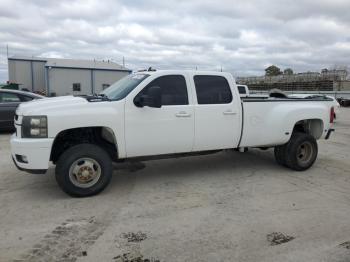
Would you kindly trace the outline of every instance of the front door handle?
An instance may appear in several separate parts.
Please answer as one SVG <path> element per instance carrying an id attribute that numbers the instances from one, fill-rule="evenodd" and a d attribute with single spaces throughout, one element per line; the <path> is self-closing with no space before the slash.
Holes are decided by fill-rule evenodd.
<path id="1" fill-rule="evenodd" d="M 189 117 L 192 115 L 184 111 L 182 111 L 175 114 L 176 117 Z"/>
<path id="2" fill-rule="evenodd" d="M 233 110 L 226 110 L 228 111 L 224 111 L 223 114 L 226 115 L 235 115 L 238 113 L 231 111 Z"/>

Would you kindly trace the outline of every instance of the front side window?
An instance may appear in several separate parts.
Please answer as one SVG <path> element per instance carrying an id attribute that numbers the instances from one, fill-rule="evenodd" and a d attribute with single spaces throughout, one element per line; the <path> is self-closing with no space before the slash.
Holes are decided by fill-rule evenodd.
<path id="1" fill-rule="evenodd" d="M 232 99 L 232 95 L 229 84 L 226 78 L 221 76 L 200 75 L 196 75 L 194 78 L 195 86 L 197 97 L 198 104 L 226 104 L 231 103 Z"/>
<path id="2" fill-rule="evenodd" d="M 25 102 L 30 101 L 31 101 L 35 98 L 33 97 L 22 95 L 21 97 L 21 101 Z"/>
<path id="3" fill-rule="evenodd" d="M 106 95 L 109 99 L 114 100 L 120 100 L 124 98 L 136 87 L 150 75 L 148 74 L 130 74 L 121 79 L 113 84 L 109 87 L 104 90 L 101 94 Z"/>
<path id="4" fill-rule="evenodd" d="M 8 103 L 19 102 L 21 101 L 18 95 L 17 94 L 1 92 L 0 95 L 0 103 Z"/>
<path id="5" fill-rule="evenodd" d="M 167 105 L 188 105 L 188 97 L 186 81 L 183 75 L 168 75 L 166 76 L 161 76 L 150 82 L 141 92 L 141 94 L 147 94 L 148 88 L 155 86 L 161 87 L 161 92 L 162 94 L 161 99 L 162 105 L 166 106 Z"/>

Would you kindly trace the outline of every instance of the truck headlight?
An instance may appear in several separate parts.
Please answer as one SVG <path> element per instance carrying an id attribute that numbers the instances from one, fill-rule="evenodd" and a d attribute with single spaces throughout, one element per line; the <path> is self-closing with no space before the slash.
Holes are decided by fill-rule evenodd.
<path id="1" fill-rule="evenodd" d="M 22 122 L 22 137 L 25 138 L 46 138 L 48 137 L 47 126 L 47 116 L 24 116 Z"/>

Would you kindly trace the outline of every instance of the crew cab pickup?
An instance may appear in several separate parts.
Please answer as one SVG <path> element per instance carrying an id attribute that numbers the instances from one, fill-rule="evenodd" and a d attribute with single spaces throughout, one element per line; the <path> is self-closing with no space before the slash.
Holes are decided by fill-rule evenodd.
<path id="1" fill-rule="evenodd" d="M 84 96 L 69 96 L 43 99 L 20 105 L 16 112 L 15 121 L 16 132 L 11 138 L 11 149 L 14 162 L 19 169 L 34 173 L 45 173 L 51 163 L 56 165 L 56 179 L 62 190 L 73 196 L 89 196 L 101 192 L 108 184 L 112 175 L 112 162 L 139 159 L 143 160 L 215 152 L 219 150 L 230 149 L 244 151 L 248 148 L 274 148 L 275 158 L 279 164 L 298 171 L 305 170 L 312 166 L 317 157 L 318 149 L 316 139 L 328 139 L 332 131 L 333 115 L 329 107 L 323 101 L 328 98 L 316 99 L 281 98 L 269 97 L 253 97 L 241 98 L 234 79 L 230 73 L 174 70 L 171 71 L 148 71 L 133 73 L 120 80 L 98 95 Z"/>

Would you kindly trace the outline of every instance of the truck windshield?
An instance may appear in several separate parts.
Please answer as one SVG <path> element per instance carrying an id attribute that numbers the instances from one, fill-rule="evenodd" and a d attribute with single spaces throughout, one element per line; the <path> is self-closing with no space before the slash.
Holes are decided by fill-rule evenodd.
<path id="1" fill-rule="evenodd" d="M 124 98 L 137 86 L 145 79 L 150 75 L 146 74 L 131 74 L 116 82 L 101 93 L 102 94 L 106 96 L 111 100 L 120 100 Z"/>

